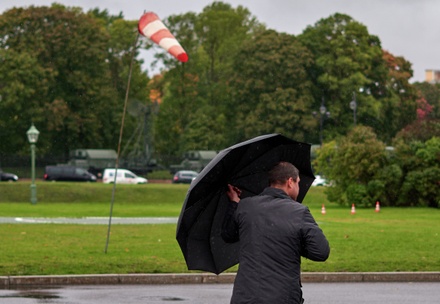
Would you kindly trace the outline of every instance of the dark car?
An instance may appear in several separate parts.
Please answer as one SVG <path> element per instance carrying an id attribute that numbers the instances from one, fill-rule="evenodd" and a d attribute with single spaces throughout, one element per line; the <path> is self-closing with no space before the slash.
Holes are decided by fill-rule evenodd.
<path id="1" fill-rule="evenodd" d="M 96 182 L 97 179 L 95 175 L 92 174 L 85 169 L 71 166 L 46 166 L 45 169 L 44 180 L 49 181 L 66 181 L 89 182 Z"/>
<path id="2" fill-rule="evenodd" d="M 186 170 L 183 170 L 176 172 L 173 178 L 172 183 L 186 183 L 190 184 L 198 175 L 198 173 L 194 171 Z"/>
<path id="3" fill-rule="evenodd" d="M 14 182 L 18 181 L 18 176 L 14 174 L 10 173 L 4 172 L 0 169 L 0 181 L 10 181 Z"/>

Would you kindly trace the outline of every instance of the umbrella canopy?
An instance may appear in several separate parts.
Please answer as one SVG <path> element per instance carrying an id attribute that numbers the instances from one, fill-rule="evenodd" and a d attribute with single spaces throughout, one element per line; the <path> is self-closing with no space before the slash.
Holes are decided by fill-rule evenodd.
<path id="1" fill-rule="evenodd" d="M 178 220 L 176 237 L 184 256 L 189 270 L 202 270 L 218 274 L 238 263 L 238 257 L 239 243 L 227 244 L 221 238 L 222 223 L 227 209 L 228 198 L 226 194 L 228 183 L 242 189 L 241 198 L 257 195 L 269 186 L 267 173 L 277 162 L 286 161 L 296 166 L 300 172 L 300 190 L 297 201 L 302 201 L 315 178 L 312 171 L 310 159 L 310 145 L 305 143 L 295 141 L 279 134 L 268 134 L 251 139 L 222 150 L 200 173 L 190 186 Z"/>

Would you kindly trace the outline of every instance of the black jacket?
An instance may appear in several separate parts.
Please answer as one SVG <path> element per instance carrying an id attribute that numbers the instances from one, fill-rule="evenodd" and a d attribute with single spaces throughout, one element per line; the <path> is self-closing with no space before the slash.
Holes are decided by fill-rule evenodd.
<path id="1" fill-rule="evenodd" d="M 239 268 L 234 285 L 231 303 L 262 303 L 267 304 L 300 303 L 302 296 L 300 278 L 300 270 L 301 256 L 316 261 L 324 261 L 328 258 L 330 250 L 328 242 L 322 231 L 316 223 L 308 208 L 293 200 L 282 190 L 268 187 L 258 196 L 243 199 L 238 203 L 230 202 L 223 224 L 222 237 L 226 242 L 233 242 L 240 241 L 240 249 Z"/>

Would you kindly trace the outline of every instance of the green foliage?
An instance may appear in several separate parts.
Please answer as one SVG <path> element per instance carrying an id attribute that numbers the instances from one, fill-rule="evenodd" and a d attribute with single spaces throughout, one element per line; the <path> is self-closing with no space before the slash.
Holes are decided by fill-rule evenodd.
<path id="1" fill-rule="evenodd" d="M 41 132 L 38 148 L 40 155 L 45 154 L 54 156 L 67 155 L 70 149 L 86 147 L 91 148 L 114 147 L 117 139 L 126 84 L 128 65 L 135 35 L 136 23 L 123 21 L 121 17 L 109 16 L 107 12 L 94 11 L 86 14 L 80 9 L 55 4 L 50 7 L 43 7 L 14 8 L 4 13 L 0 19 L 0 60 L 7 60 L 7 64 L 1 64 L 0 93 L 4 102 L 0 103 L 0 126 L 15 116 L 17 128 L 8 123 L 8 129 L 14 128 L 17 133 L 11 134 L 2 134 L 2 142 L 9 142 L 8 146 L 0 145 L 0 153 L 8 153 L 21 152 L 26 140 L 24 136 L 17 137 L 16 134 L 24 134 L 32 120 Z M 145 89 L 148 77 L 140 71 L 140 62 L 134 68 L 132 91 L 133 95 L 145 101 L 147 95 Z M 14 86 L 4 86 L 4 82 Z"/>
<path id="2" fill-rule="evenodd" d="M 214 110 L 210 111 L 206 111 L 207 106 L 197 110 L 193 119 L 189 123 L 186 130 L 182 136 L 181 146 L 185 151 L 190 150 L 222 150 L 226 145 L 224 135 L 227 128 L 226 120 L 224 114 L 215 112 Z"/>
<path id="3" fill-rule="evenodd" d="M 242 46 L 234 61 L 234 79 L 233 84 L 236 90 L 233 108 L 239 111 L 233 111 L 232 123 L 239 127 L 240 132 L 236 136 L 241 140 L 266 133 L 282 133 L 300 140 L 306 140 L 306 135 L 312 132 L 316 126 L 316 121 L 303 119 L 311 114 L 313 101 L 310 94 L 311 83 L 307 78 L 307 69 L 310 65 L 312 60 L 311 55 L 293 35 L 281 34 L 271 30 L 258 32 L 253 39 L 243 42 Z"/>
<path id="4" fill-rule="evenodd" d="M 355 204 L 364 206 L 368 206 L 370 204 L 369 203 L 366 186 L 361 184 L 352 183 L 350 184 L 349 184 L 346 190 L 347 197 L 347 201 L 352 204 Z"/>
<path id="5" fill-rule="evenodd" d="M 413 170 L 408 173 L 402 186 L 402 194 L 401 201 L 403 205 L 418 206 L 426 206 L 439 208 L 440 204 L 440 192 L 439 187 L 440 173 L 440 169 L 438 166 L 434 168 L 429 168 L 422 170 Z"/>
<path id="6" fill-rule="evenodd" d="M 406 205 L 415 205 L 435 207 L 440 207 L 440 189 L 439 185 L 440 177 L 440 137 L 434 137 L 425 142 L 413 141 L 408 144 L 400 143 L 396 152 L 399 157 L 400 164 L 406 174 L 405 178 L 402 185 L 402 192 L 399 200 L 399 204 Z"/>
<path id="7" fill-rule="evenodd" d="M 425 142 L 413 140 L 407 143 L 400 139 L 395 150 L 387 155 L 384 144 L 377 140 L 373 131 L 366 127 L 357 127 L 346 137 L 341 138 L 338 143 L 334 142 L 323 146 L 318 152 L 318 156 L 315 161 L 315 167 L 332 181 L 333 185 L 327 192 L 329 201 L 347 205 L 354 203 L 368 207 L 373 206 L 375 202 L 379 200 L 383 206 L 420 206 L 439 207 L 440 187 L 438 187 L 440 179 L 440 141 L 438 137 L 434 137 Z"/>
<path id="8" fill-rule="evenodd" d="M 47 82 L 52 81 L 55 77 L 55 73 L 49 68 L 45 68 L 38 64 L 37 58 L 30 53 L 17 51 L 13 49 L 4 49 L 0 48 L 0 130 L 0 153 L 18 153 L 23 154 L 28 153 L 28 146 L 24 135 L 29 127 L 33 117 L 37 117 L 43 115 L 45 108 L 44 104 L 40 98 L 48 93 Z"/>
<path id="9" fill-rule="evenodd" d="M 156 57 L 164 66 L 164 71 L 150 82 L 141 66 L 142 60 L 134 59 L 129 98 L 143 107 L 137 116 L 132 110 L 124 121 L 124 151 L 133 151 L 140 146 L 130 140 L 141 127 L 149 130 L 142 145 L 151 143 L 157 159 L 170 159 L 189 149 L 210 149 L 217 150 L 257 135 L 276 132 L 301 141 L 316 143 L 322 134 L 325 141 L 317 168 L 336 182 L 332 197 L 343 203 L 360 193 L 353 185 L 353 195 L 345 192 L 352 184 L 363 186 L 369 202 L 379 197 L 386 204 L 408 204 L 399 191 L 412 166 L 424 166 L 426 158 L 433 151 L 413 146 L 416 139 L 424 143 L 434 136 L 440 137 L 438 118 L 439 86 L 427 84 L 410 85 L 409 80 L 412 75 L 411 63 L 382 49 L 379 37 L 369 34 L 367 27 L 346 15 L 338 13 L 322 19 L 307 28 L 298 37 L 266 29 L 245 7 L 214 1 L 197 14 L 192 12 L 171 16 L 163 20 L 189 54 L 190 61 L 181 64 L 146 38 L 137 39 L 136 20 L 126 21 L 121 14 L 111 16 L 107 10 L 95 9 L 85 13 L 79 8 L 55 4 L 49 7 L 14 8 L 0 15 L 0 155 L 28 154 L 25 133 L 32 120 L 41 133 L 37 154 L 53 159 L 75 148 L 116 148 L 132 55 L 137 56 L 141 48 L 157 50 Z M 343 140 L 353 128 L 353 113 L 348 104 L 355 98 L 357 105 L 356 111 L 357 125 L 369 126 L 374 133 L 354 130 L 349 140 Z M 322 100 L 330 113 L 320 135 L 319 122 L 311 115 L 318 110 Z M 397 152 L 392 155 L 384 154 L 383 143 L 389 144 L 398 131 L 394 144 Z M 435 179 L 435 172 L 431 172 L 424 180 Z M 421 110 L 426 119 L 416 119 Z"/>
<path id="10" fill-rule="evenodd" d="M 325 176 L 334 182 L 334 188 L 340 188 L 339 192 L 347 195 L 339 199 L 339 202 L 347 204 L 358 203 L 366 206 L 370 205 L 374 202 L 374 198 L 369 195 L 368 186 L 376 177 L 379 171 L 386 163 L 384 143 L 379 142 L 371 128 L 359 126 L 355 128 L 349 133 L 347 137 L 343 138 L 336 144 L 324 146 L 320 152 L 318 150 L 317 167 L 320 172 L 322 171 Z M 373 188 L 378 186 L 376 182 L 369 186 Z"/>
<path id="11" fill-rule="evenodd" d="M 348 106 L 355 93 L 357 104 L 357 120 L 364 125 L 374 128 L 382 139 L 390 140 L 401 127 L 415 118 L 415 95 L 408 81 L 412 74 L 409 63 L 402 58 L 394 57 L 382 51 L 379 38 L 369 34 L 367 28 L 347 15 L 337 13 L 327 18 L 319 20 L 314 26 L 309 26 L 299 37 L 300 41 L 313 53 L 314 63 L 309 71 L 310 77 L 315 85 L 315 99 L 314 108 L 318 108 L 321 97 L 325 97 L 325 105 L 332 115 L 325 130 L 327 137 L 333 138 L 340 134 L 344 134 L 351 126 L 351 114 Z M 408 113 L 413 113 L 410 118 Z"/>
<path id="12" fill-rule="evenodd" d="M 367 197 L 368 201 L 365 201 L 363 205 L 371 207 L 375 205 L 375 202 L 379 200 L 382 196 L 383 198 L 386 188 L 386 180 L 375 179 L 368 182 L 367 187 L 368 196 Z"/>
<path id="13" fill-rule="evenodd" d="M 414 86 L 417 90 L 419 90 L 421 97 L 424 98 L 431 109 L 427 114 L 428 118 L 440 119 L 440 85 L 438 84 L 433 84 L 426 82 L 422 82 L 424 83 L 415 83 Z"/>
<path id="14" fill-rule="evenodd" d="M 379 182 L 379 184 L 375 192 L 372 192 L 372 195 L 376 196 L 379 201 L 385 206 L 391 206 L 398 205 L 398 200 L 401 193 L 401 186 L 403 181 L 404 175 L 402 168 L 397 164 L 393 160 L 390 164 L 383 167 L 378 174 L 377 178 Z"/>
<path id="15" fill-rule="evenodd" d="M 172 16 L 164 20 L 170 30 L 177 36 L 189 55 L 190 60 L 184 64 L 177 64 L 174 60 L 169 62 L 167 54 L 157 56 L 170 70 L 164 75 L 163 90 L 163 97 L 158 118 L 155 122 L 155 144 L 157 152 L 166 155 L 179 155 L 189 148 L 220 149 L 232 142 L 230 134 L 235 129 L 228 126 L 232 125 L 229 119 L 231 115 L 230 109 L 232 62 L 242 42 L 258 24 L 248 11 L 242 7 L 233 8 L 228 4 L 220 2 L 214 2 L 197 15 L 190 13 L 178 16 Z"/>
<path id="16" fill-rule="evenodd" d="M 420 141 L 424 142 L 435 136 L 436 137 L 440 137 L 440 119 L 431 119 L 419 119 L 408 125 L 399 132 L 393 140 L 393 145 L 397 147 L 403 144 L 407 144 L 413 141 Z"/>

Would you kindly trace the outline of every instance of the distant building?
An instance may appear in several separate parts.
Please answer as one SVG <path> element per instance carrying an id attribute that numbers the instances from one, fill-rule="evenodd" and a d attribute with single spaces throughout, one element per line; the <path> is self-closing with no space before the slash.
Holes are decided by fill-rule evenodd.
<path id="1" fill-rule="evenodd" d="M 429 70 L 425 70 L 425 81 L 433 84 L 436 83 L 440 83 L 440 70 L 436 70 L 430 69 Z"/>

